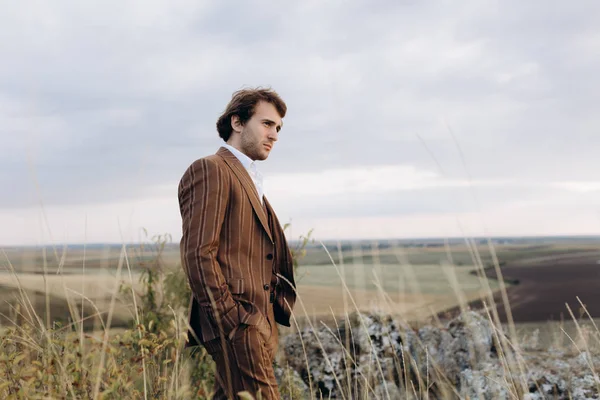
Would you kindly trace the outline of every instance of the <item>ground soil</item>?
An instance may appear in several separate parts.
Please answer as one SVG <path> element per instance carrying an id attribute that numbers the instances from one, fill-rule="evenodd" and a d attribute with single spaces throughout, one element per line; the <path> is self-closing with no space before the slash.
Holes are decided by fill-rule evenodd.
<path id="1" fill-rule="evenodd" d="M 557 321 L 571 319 L 565 304 L 567 303 L 577 318 L 582 316 L 583 310 L 577 299 L 578 296 L 594 319 L 600 317 L 600 266 L 597 255 L 589 255 L 584 257 L 580 256 L 568 257 L 545 258 L 540 260 L 509 264 L 500 269 L 504 279 L 517 284 L 506 289 L 514 322 L 537 322 L 552 320 Z M 507 318 L 499 291 L 495 296 L 498 312 L 502 322 L 507 322 Z M 497 278 L 495 269 L 486 269 L 486 275 L 493 280 Z M 481 309 L 483 304 L 480 300 L 469 303 L 472 308 Z M 455 307 L 441 316 L 455 315 L 459 311 Z"/>

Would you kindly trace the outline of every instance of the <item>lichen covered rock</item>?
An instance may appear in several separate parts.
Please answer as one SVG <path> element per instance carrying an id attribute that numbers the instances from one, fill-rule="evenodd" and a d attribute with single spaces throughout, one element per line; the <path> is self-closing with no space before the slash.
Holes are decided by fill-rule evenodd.
<path id="1" fill-rule="evenodd" d="M 333 329 L 323 326 L 316 329 L 307 328 L 298 333 L 290 334 L 281 340 L 287 363 L 296 370 L 307 388 L 312 387 L 314 398 L 371 398 L 375 399 L 423 398 L 426 391 L 429 398 L 510 399 L 515 398 L 598 399 L 600 380 L 590 366 L 600 366 L 600 357 L 588 353 L 570 354 L 554 350 L 544 352 L 536 351 L 522 351 L 517 354 L 505 350 L 499 355 L 497 350 L 501 344 L 495 343 L 494 329 L 489 320 L 477 312 L 469 311 L 441 326 L 426 325 L 415 330 L 391 316 L 374 313 L 349 316 L 344 323 Z"/>

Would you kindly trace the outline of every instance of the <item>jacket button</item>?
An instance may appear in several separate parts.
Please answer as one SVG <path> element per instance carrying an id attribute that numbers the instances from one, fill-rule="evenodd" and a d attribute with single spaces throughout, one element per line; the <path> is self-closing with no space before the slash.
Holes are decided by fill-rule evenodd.
<path id="1" fill-rule="evenodd" d="M 270 285 L 269 284 L 265 284 L 263 288 L 264 288 L 265 291 L 268 291 L 270 289 Z"/>
<path id="2" fill-rule="evenodd" d="M 267 259 L 268 260 L 272 260 L 273 258 L 273 254 L 269 253 L 269 255 L 268 253 L 266 257 Z"/>

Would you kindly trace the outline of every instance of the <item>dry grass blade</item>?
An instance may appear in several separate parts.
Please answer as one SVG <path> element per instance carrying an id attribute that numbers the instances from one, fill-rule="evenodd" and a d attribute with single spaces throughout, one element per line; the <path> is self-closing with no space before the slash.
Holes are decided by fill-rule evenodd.
<path id="1" fill-rule="evenodd" d="M 308 360 L 308 356 L 306 352 L 306 348 L 301 333 L 301 331 L 294 313 L 292 313 L 291 318 L 293 322 L 299 337 L 303 351 L 306 364 L 309 388 L 311 399 L 314 399 L 314 395 L 311 375 L 309 362 Z M 284 299 L 287 306 L 291 309 L 290 304 Z"/>
<path id="2" fill-rule="evenodd" d="M 80 293 L 72 289 L 66 287 L 66 291 L 71 292 L 74 294 L 78 295 L 83 299 L 85 300 L 95 309 L 96 313 L 92 315 L 99 317 L 102 328 L 103 331 L 107 331 L 108 329 L 106 325 L 102 319 L 102 314 L 105 314 L 105 312 L 101 312 L 93 301 L 93 300 L 89 298 L 82 293 Z"/>
<path id="3" fill-rule="evenodd" d="M 353 304 L 355 309 L 357 312 L 362 325 L 366 332 L 368 332 L 368 329 L 365 324 L 359 309 L 345 281 L 342 280 L 341 284 L 342 283 L 344 290 L 348 292 L 349 297 Z M 336 264 L 327 248 L 326 247 L 323 242 L 320 242 L 321 246 L 324 248 L 338 275 L 341 279 L 341 275 L 339 269 Z M 385 377 L 379 360 L 376 355 L 375 358 L 380 375 L 385 381 Z M 387 385 L 384 386 L 388 398 L 390 397 Z M 375 348 L 370 337 L 368 337 L 371 348 Z"/>
<path id="4" fill-rule="evenodd" d="M 23 288 L 23 285 L 22 285 L 18 275 L 8 257 L 4 249 L 0 249 L 2 252 L 9 268 L 8 271 L 11 275 L 16 281 L 17 285 L 16 286 L 18 291 L 21 298 L 21 301 L 31 321 L 36 321 L 41 329 L 44 331 L 46 330 L 43 322 L 37 314 L 29 297 Z"/>
<path id="5" fill-rule="evenodd" d="M 516 360 L 519 364 L 519 371 L 516 373 L 521 373 L 521 371 L 526 371 L 526 364 L 525 359 L 521 353 L 521 348 L 513 343 L 509 338 L 506 338 L 504 332 L 497 326 L 493 322 L 487 304 L 484 302 L 484 308 L 491 326 L 493 330 L 495 339 L 499 345 L 497 348 L 499 358 L 504 371 L 504 378 L 507 383 L 505 386 L 509 389 L 509 393 L 515 398 L 519 398 L 521 387 L 516 385 L 514 378 L 515 372 L 513 372 L 513 368 L 509 361 L 509 359 L 506 355 L 507 353 L 512 355 L 511 359 Z M 537 382 L 534 382 L 539 393 L 543 393 Z M 519 339 L 515 336 L 514 340 L 515 342 Z M 510 383 L 506 380 L 510 378 Z M 503 340 L 499 339 L 504 336 Z"/>
<path id="6" fill-rule="evenodd" d="M 5 318 L 20 332 L 23 337 L 16 337 L 12 340 L 19 340 L 24 343 L 25 343 L 37 351 L 43 351 L 43 349 L 35 340 L 35 339 L 30 336 L 28 332 L 23 329 L 19 324 L 8 316 L 0 312 L 0 316 Z"/>
<path id="7" fill-rule="evenodd" d="M 42 320 L 37 314 L 29 297 L 21 285 L 20 280 L 4 249 L 0 249 L 4 256 L 10 269 L 11 274 L 17 280 L 17 288 L 21 297 L 21 301 L 32 321 L 37 321 L 43 337 L 46 341 L 47 346 L 44 350 L 55 355 L 57 363 L 61 372 L 59 378 L 63 380 L 63 384 L 62 387 L 67 389 L 73 398 L 75 397 L 71 380 L 70 380 L 63 364 L 58 357 L 57 349 L 52 344 L 52 338 L 48 330 L 46 329 Z"/>
<path id="8" fill-rule="evenodd" d="M 596 332 L 596 339 L 600 345 L 600 331 L 594 320 L 590 314 L 587 308 L 578 296 L 576 296 L 576 298 L 579 303 L 592 324 Z"/>
<path id="9" fill-rule="evenodd" d="M 109 334 L 109 330 L 111 325 L 114 308 L 117 295 L 119 288 L 118 282 L 120 278 L 121 274 L 122 267 L 124 262 L 126 250 L 126 246 L 124 244 L 122 248 L 117 269 L 116 279 L 117 281 L 111 297 L 111 301 L 105 329 L 104 332 L 100 362 L 98 367 L 98 371 L 94 388 L 93 397 L 94 400 L 98 398 L 100 389 L 106 354 L 106 348 L 108 344 Z"/>
<path id="10" fill-rule="evenodd" d="M 334 368 L 318 336 L 315 328 L 304 305 L 300 295 L 296 292 L 297 301 L 300 305 L 307 319 L 308 323 L 317 342 L 321 350 L 325 360 L 330 369 L 334 372 Z M 343 392 L 342 386 L 334 373 L 334 380 L 336 384 L 339 389 L 343 399 L 345 399 Z M 281 274 L 277 274 L 280 278 L 284 280 L 290 287 L 295 288 L 288 279 Z"/>
<path id="11" fill-rule="evenodd" d="M 600 379 L 596 371 L 593 361 L 592 352 L 591 352 L 585 336 L 583 332 L 579 323 L 575 317 L 568 303 L 565 303 L 568 311 L 575 324 L 578 333 L 581 339 L 585 349 L 586 354 L 584 356 L 596 383 L 598 390 L 600 394 Z M 578 350 L 581 355 L 581 350 L 575 345 Z"/>
<path id="12" fill-rule="evenodd" d="M 134 288 L 133 278 L 130 264 L 128 255 L 125 250 L 124 258 L 126 267 L 127 267 L 132 296 L 135 316 L 136 323 L 138 334 L 140 339 L 142 338 L 143 334 L 141 330 L 141 322 L 138 309 L 137 298 Z M 144 395 L 144 399 L 147 400 L 148 385 L 147 380 L 147 374 L 144 350 L 143 346 L 141 350 L 142 354 L 142 369 L 143 375 Z M 123 238 L 122 233 L 121 234 L 121 238 Z"/>
<path id="13" fill-rule="evenodd" d="M 322 321 L 320 321 L 321 325 L 327 330 L 340 346 L 342 350 L 346 355 L 354 367 L 359 367 L 359 365 L 354 359 L 351 354 L 344 345 L 340 338 L 333 332 L 329 326 Z M 369 392 L 375 393 L 374 388 L 368 383 L 368 379 L 358 368 L 357 370 L 360 376 L 364 378 Z M 352 386 L 349 382 L 349 388 Z"/>
<path id="14" fill-rule="evenodd" d="M 443 370 L 435 360 L 429 358 L 428 348 L 418 336 L 416 336 L 417 344 L 423 348 L 426 354 L 426 379 L 427 381 L 423 387 L 426 389 L 420 391 L 421 394 L 428 397 L 430 385 L 428 381 L 429 379 L 429 364 L 431 361 L 431 368 L 435 371 L 440 382 L 439 381 L 440 390 L 444 392 L 454 393 L 455 395 L 460 397 L 460 393 L 456 389 L 445 374 Z M 420 373 L 420 368 L 413 356 L 409 354 L 405 355 L 401 346 L 400 348 L 402 355 L 402 370 L 404 374 L 404 384 L 406 389 L 408 386 L 408 370 L 405 364 L 405 358 L 408 359 L 409 363 L 415 368 L 420 389 L 423 382 Z M 375 283 L 377 290 L 381 291 L 386 297 L 388 301 L 393 302 L 384 290 L 377 276 L 375 276 L 376 281 Z M 400 317 L 399 323 L 406 329 L 410 329 L 410 324 L 405 320 Z M 392 339 L 388 331 L 388 339 L 391 343 Z M 404 341 L 406 339 L 406 335 L 402 335 Z"/>

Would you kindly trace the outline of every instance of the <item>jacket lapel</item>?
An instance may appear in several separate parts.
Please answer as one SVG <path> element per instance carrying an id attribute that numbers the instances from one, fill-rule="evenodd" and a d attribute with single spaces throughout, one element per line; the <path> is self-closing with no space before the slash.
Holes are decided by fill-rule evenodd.
<path id="1" fill-rule="evenodd" d="M 223 147 L 220 147 L 216 154 L 222 157 L 241 183 L 248 196 L 254 211 L 272 242 L 273 240 L 272 234 L 269 228 L 268 219 L 259 197 L 254 183 L 246 170 L 236 156 L 231 153 L 230 151 Z"/>

